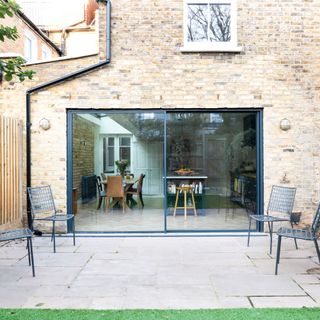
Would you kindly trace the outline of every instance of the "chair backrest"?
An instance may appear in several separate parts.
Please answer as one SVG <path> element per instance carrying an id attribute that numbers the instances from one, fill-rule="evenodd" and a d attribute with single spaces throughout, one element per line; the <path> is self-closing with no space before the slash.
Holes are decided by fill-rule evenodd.
<path id="1" fill-rule="evenodd" d="M 142 192 L 143 183 L 144 177 L 145 179 L 145 174 L 141 174 L 138 180 L 137 185 L 137 192 L 140 193 Z"/>
<path id="2" fill-rule="evenodd" d="M 107 182 L 108 184 L 106 193 L 107 197 L 124 197 L 124 189 L 123 185 L 122 178 L 121 176 L 108 176 Z"/>
<path id="3" fill-rule="evenodd" d="M 103 190 L 102 183 L 101 182 L 101 178 L 98 176 L 96 176 L 96 183 L 98 190 L 98 191 L 100 194 Z"/>
<path id="4" fill-rule="evenodd" d="M 312 232 L 315 234 L 320 231 L 320 204 L 319 204 L 316 214 L 315 214 L 311 228 Z"/>
<path id="5" fill-rule="evenodd" d="M 105 173 L 101 173 L 101 177 L 103 181 L 104 179 L 106 182 L 107 178 L 107 175 L 106 177 Z"/>
<path id="6" fill-rule="evenodd" d="M 294 204 L 296 191 L 296 188 L 291 187 L 287 187 L 277 186 L 273 185 L 272 188 L 269 201 L 267 212 L 271 211 L 283 213 L 290 215 L 292 214 L 292 212 Z"/>
<path id="7" fill-rule="evenodd" d="M 54 215 L 56 214 L 56 209 L 51 189 L 52 188 L 48 185 L 49 186 L 33 187 L 28 187 L 28 189 L 27 189 L 31 207 L 32 214 L 34 219 L 37 215 L 47 214 Z"/>

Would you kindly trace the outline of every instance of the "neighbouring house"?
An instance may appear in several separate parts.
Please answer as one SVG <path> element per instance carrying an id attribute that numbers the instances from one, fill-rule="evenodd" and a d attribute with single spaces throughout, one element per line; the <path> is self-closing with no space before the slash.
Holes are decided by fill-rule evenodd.
<path id="1" fill-rule="evenodd" d="M 297 186 L 295 210 L 303 212 L 302 222 L 308 224 L 320 199 L 319 111 L 319 65 L 320 9 L 316 0 L 287 2 L 248 0 L 189 0 L 163 1 L 118 0 L 113 2 L 99 1 L 99 11 L 96 20 L 99 34 L 98 53 L 75 58 L 63 58 L 51 62 L 27 64 L 38 73 L 34 80 L 23 83 L 3 83 L 0 92 L 0 111 L 24 118 L 26 143 L 25 159 L 26 185 L 51 185 L 59 208 L 72 210 L 73 200 L 77 200 L 76 230 L 86 232 L 127 232 L 246 231 L 248 227 L 247 212 L 263 213 L 272 185 Z M 111 210 L 103 203 L 97 210 L 96 176 L 102 176 L 102 188 L 112 188 L 103 177 L 118 175 L 117 160 L 128 161 L 125 175 L 132 178 L 123 180 L 124 188 L 133 190 L 132 198 L 128 199 L 128 207 L 123 214 L 120 203 L 114 202 Z M 131 184 L 144 175 L 142 190 L 143 207 L 139 200 L 139 186 Z M 185 204 L 195 209 L 181 209 Z"/>
<path id="2" fill-rule="evenodd" d="M 96 0 L 70 1 L 66 2 L 60 1 L 36 0 L 20 0 L 19 2 L 24 10 L 37 25 L 61 50 L 64 56 L 79 56 L 98 52 L 98 37 L 95 16 L 98 5 Z M 61 7 L 64 11 L 64 15 L 61 15 Z"/>
<path id="3" fill-rule="evenodd" d="M 6 17 L 5 19 L 1 19 L 1 24 L 12 27 L 16 25 L 19 36 L 18 40 L 13 40 L 7 39 L 1 43 L 0 52 L 0 58 L 10 58 L 20 56 L 24 58 L 28 62 L 34 62 L 48 60 L 62 56 L 62 53 L 58 46 L 55 45 L 54 42 L 49 39 L 47 35 L 38 28 L 35 23 L 28 18 L 20 9 L 13 17 Z"/>

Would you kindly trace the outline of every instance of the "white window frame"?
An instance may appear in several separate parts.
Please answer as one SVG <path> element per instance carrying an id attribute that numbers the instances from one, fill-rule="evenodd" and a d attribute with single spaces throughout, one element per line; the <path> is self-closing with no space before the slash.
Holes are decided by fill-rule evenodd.
<path id="1" fill-rule="evenodd" d="M 242 52 L 242 47 L 238 46 L 237 33 L 237 13 L 236 0 L 184 0 L 183 6 L 183 18 L 184 46 L 180 49 L 182 53 L 183 52 Z M 231 5 L 231 42 L 209 42 L 211 41 L 203 42 L 192 42 L 188 41 L 188 31 L 187 27 L 188 23 L 188 4 L 227 4 Z"/>
<path id="2" fill-rule="evenodd" d="M 49 48 L 49 47 L 44 44 L 42 44 L 42 60 L 50 60 L 52 58 L 52 54 L 50 49 Z"/>
<path id="3" fill-rule="evenodd" d="M 130 170 L 132 161 L 132 136 L 126 135 L 125 134 L 117 135 L 107 134 L 109 135 L 102 135 L 102 151 L 103 149 L 103 140 L 106 139 L 110 138 L 114 138 L 114 161 L 120 160 L 120 147 L 121 149 L 120 140 L 122 138 L 129 138 L 130 140 L 130 150 L 130 157 L 129 162 L 130 160 L 130 164 L 127 169 L 128 170 Z M 103 159 L 104 155 L 102 153 L 102 171 L 100 171 L 110 175 L 115 174 L 117 174 L 117 169 L 116 165 L 114 165 L 114 169 L 112 172 L 111 170 L 107 172 L 104 171 L 104 166 Z M 108 149 L 108 144 L 107 147 Z"/>
<path id="4" fill-rule="evenodd" d="M 26 58 L 27 62 L 36 61 L 38 60 L 38 48 L 37 39 L 35 35 L 30 31 L 29 30 L 25 30 L 24 35 L 25 35 L 24 46 L 25 60 Z M 28 41 L 30 41 L 31 48 L 30 46 L 29 46 Z M 29 57 L 29 53 L 31 54 Z"/>

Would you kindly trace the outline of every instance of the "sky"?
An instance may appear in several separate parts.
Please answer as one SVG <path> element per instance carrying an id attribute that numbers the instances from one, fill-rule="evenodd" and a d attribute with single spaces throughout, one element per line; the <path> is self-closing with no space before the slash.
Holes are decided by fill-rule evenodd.
<path id="1" fill-rule="evenodd" d="M 83 20 L 84 14 L 84 5 L 86 2 L 86 0 L 16 0 L 21 7 L 23 12 L 38 26 L 65 27 L 73 24 Z"/>

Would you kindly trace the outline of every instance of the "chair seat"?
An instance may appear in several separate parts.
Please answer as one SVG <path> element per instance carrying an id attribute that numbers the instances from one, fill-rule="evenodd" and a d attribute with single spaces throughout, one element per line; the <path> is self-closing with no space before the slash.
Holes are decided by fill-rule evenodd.
<path id="1" fill-rule="evenodd" d="M 56 214 L 58 215 L 54 215 L 41 218 L 36 218 L 33 220 L 38 220 L 55 221 L 65 221 L 73 218 L 75 216 L 72 214 Z"/>
<path id="2" fill-rule="evenodd" d="M 286 221 L 290 221 L 290 219 L 288 218 L 284 218 L 276 217 L 269 215 L 250 215 L 250 218 L 257 221 L 264 222 Z"/>
<path id="3" fill-rule="evenodd" d="M 25 229 L 20 229 L 12 230 L 8 231 L 0 232 L 0 241 L 7 241 L 12 240 L 25 238 L 32 237 L 33 234 L 31 230 L 27 228 L 23 228 Z"/>
<path id="4" fill-rule="evenodd" d="M 305 240 L 311 240 L 311 241 L 316 239 L 315 235 L 311 230 L 297 229 L 282 227 L 277 231 L 277 233 L 278 235 L 290 238 L 293 238 Z"/>
<path id="5" fill-rule="evenodd" d="M 131 188 L 133 189 L 128 189 L 130 190 L 126 191 L 126 194 L 137 194 L 138 192 L 138 190 L 134 188 Z"/>

